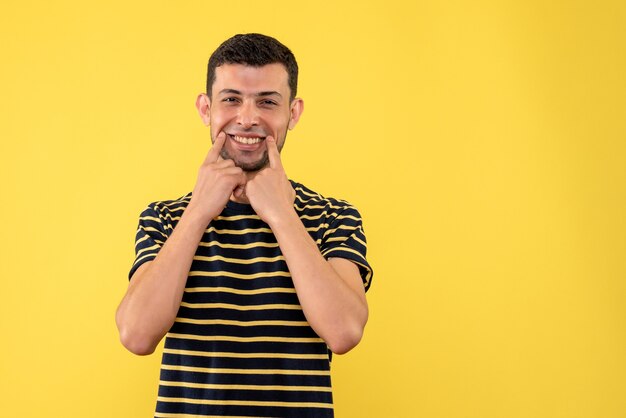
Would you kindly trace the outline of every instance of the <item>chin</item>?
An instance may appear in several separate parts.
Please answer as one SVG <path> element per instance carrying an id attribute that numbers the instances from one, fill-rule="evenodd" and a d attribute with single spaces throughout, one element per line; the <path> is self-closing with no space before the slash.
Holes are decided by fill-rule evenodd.
<path id="1" fill-rule="evenodd" d="M 221 157 L 224 159 L 229 159 L 233 160 L 236 166 L 241 168 L 244 172 L 255 172 L 260 170 L 264 168 L 269 165 L 269 159 L 267 153 L 268 152 L 264 152 L 261 158 L 255 161 L 242 161 L 238 158 L 233 158 L 229 153 L 222 149 Z"/>
<path id="2" fill-rule="evenodd" d="M 255 162 L 245 163 L 235 161 L 235 165 L 241 168 L 243 171 L 248 172 L 254 172 L 258 171 L 262 169 L 268 165 L 266 159 Z"/>

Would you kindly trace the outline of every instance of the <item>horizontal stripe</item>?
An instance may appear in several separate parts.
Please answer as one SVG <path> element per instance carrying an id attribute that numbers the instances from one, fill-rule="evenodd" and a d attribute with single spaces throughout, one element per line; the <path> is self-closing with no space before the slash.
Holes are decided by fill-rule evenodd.
<path id="1" fill-rule="evenodd" d="M 177 413 L 173 413 L 155 412 L 154 418 L 196 418 L 200 417 L 203 418 L 224 418 L 223 414 L 219 416 L 211 415 L 202 415 L 200 416 L 195 414 Z M 228 418 L 258 418 L 258 416 L 237 416 L 229 415 Z M 273 418 L 272 416 L 267 418 Z"/>
<path id="2" fill-rule="evenodd" d="M 150 238 L 151 237 L 147 234 L 146 234 L 141 237 L 142 238 L 137 239 L 135 243 L 135 247 L 142 242 Z M 143 232 L 142 228 L 138 229 L 137 233 L 141 232 L 139 231 Z"/>
<path id="3" fill-rule="evenodd" d="M 337 246 L 339 247 L 334 247 L 322 253 L 323 257 L 333 252 L 340 251 L 344 251 L 352 253 L 359 256 L 360 259 L 363 259 L 363 254 L 349 247 L 345 246 Z"/>
<path id="4" fill-rule="evenodd" d="M 307 209 L 316 208 L 325 209 L 329 208 L 333 209 L 346 210 L 345 202 L 338 201 L 337 203 L 344 203 L 344 206 L 338 205 L 333 205 L 330 200 L 323 200 L 309 199 L 305 200 L 298 195 L 296 195 L 296 199 L 306 205 L 303 207 L 299 207 L 295 202 L 294 205 L 295 207 L 302 210 Z M 313 203 L 325 203 L 324 205 L 320 205 L 310 204 Z"/>
<path id="5" fill-rule="evenodd" d="M 318 386 L 295 386 L 273 385 L 254 385 L 232 384 L 208 384 L 185 382 L 162 381 L 162 380 L 158 383 L 163 386 L 179 387 L 201 389 L 230 390 L 248 390 L 281 391 L 294 391 L 317 392 L 330 392 L 332 391 L 330 387 Z"/>
<path id="6" fill-rule="evenodd" d="M 367 248 L 367 243 L 359 238 L 357 235 L 352 235 L 351 238 L 358 242 L 366 248 Z"/>
<path id="7" fill-rule="evenodd" d="M 344 236 L 334 237 L 326 239 L 326 242 L 343 242 L 349 239 L 353 239 L 358 242 L 364 247 L 367 248 L 367 243 L 359 238 L 356 234 L 353 234 L 349 236 Z"/>
<path id="8" fill-rule="evenodd" d="M 306 231 L 311 232 L 315 232 L 323 228 L 328 228 L 329 224 L 322 223 L 315 227 L 305 227 Z"/>
<path id="9" fill-rule="evenodd" d="M 328 212 L 326 211 L 324 211 L 317 215 L 299 215 L 300 220 L 301 219 L 312 220 L 318 220 L 322 218 L 323 217 L 328 217 Z"/>
<path id="10" fill-rule="evenodd" d="M 319 196 L 314 196 L 313 199 L 305 199 L 300 196 L 297 193 L 295 199 L 296 200 L 298 200 L 303 203 L 308 203 L 311 201 L 316 202 L 316 203 L 321 201 L 322 199 L 319 198 Z"/>
<path id="11" fill-rule="evenodd" d="M 158 233 L 166 239 L 168 238 L 168 236 L 159 230 L 153 227 L 145 226 L 143 226 L 139 229 L 147 232 L 156 232 Z"/>
<path id="12" fill-rule="evenodd" d="M 190 202 L 191 198 L 191 194 L 189 192 L 187 195 L 183 196 L 178 199 L 168 202 L 167 201 L 161 202 L 164 207 L 170 208 L 175 205 L 178 205 L 182 203 L 188 204 Z"/>
<path id="13" fill-rule="evenodd" d="M 250 219 L 261 220 L 261 219 L 258 215 L 254 214 L 252 215 L 244 215 L 224 216 L 220 215 L 215 218 L 214 219 L 214 220 L 225 221 L 235 221 L 243 219 Z"/>
<path id="14" fill-rule="evenodd" d="M 216 277 L 227 277 L 243 279 L 251 279 L 273 277 L 291 277 L 291 274 L 287 271 L 282 271 L 264 272 L 249 274 L 243 274 L 228 272 L 220 271 L 214 272 L 193 270 L 189 272 L 189 276 Z"/>
<path id="15" fill-rule="evenodd" d="M 216 246 L 221 248 L 236 249 L 248 249 L 260 247 L 269 248 L 274 248 L 279 246 L 278 242 L 273 242 L 269 243 L 265 242 L 257 242 L 245 244 L 231 244 L 223 243 L 216 241 L 211 241 L 206 243 L 204 242 L 199 243 L 199 246 L 205 247 L 209 247 Z"/>
<path id="16" fill-rule="evenodd" d="M 245 235 L 251 233 L 272 233 L 271 228 L 249 228 L 238 230 L 239 229 L 232 230 L 234 229 L 217 229 L 211 226 L 204 232 L 209 233 L 213 232 L 217 234 Z"/>
<path id="17" fill-rule="evenodd" d="M 355 216 L 351 215 L 339 215 L 334 218 L 336 219 L 351 219 L 357 222 L 361 222 L 361 219 Z"/>
<path id="18" fill-rule="evenodd" d="M 328 409 L 332 408 L 332 404 L 327 403 L 309 402 L 288 402 L 266 401 L 221 400 L 198 399 L 188 398 L 171 398 L 159 396 L 156 398 L 160 402 L 185 403 L 191 404 L 210 405 L 234 405 L 238 406 L 279 407 L 302 408 L 324 408 Z"/>
<path id="19" fill-rule="evenodd" d="M 359 230 L 359 228 L 355 226 L 349 225 L 339 225 L 338 227 L 333 229 L 329 229 L 324 233 L 324 237 L 325 237 L 336 232 L 336 231 L 341 230 L 355 231 Z"/>
<path id="20" fill-rule="evenodd" d="M 192 288 L 185 288 L 185 293 L 204 293 L 219 292 L 236 294 L 245 295 L 255 295 L 277 293 L 296 293 L 296 290 L 293 288 L 281 288 L 277 287 L 246 290 L 237 289 L 228 287 L 194 287 Z"/>
<path id="21" fill-rule="evenodd" d="M 339 237 L 335 237 L 327 238 L 326 241 L 327 243 L 332 242 L 345 242 L 348 238 L 349 240 L 350 236 L 337 236 Z"/>
<path id="22" fill-rule="evenodd" d="M 324 211 L 318 215 L 312 216 L 314 215 L 299 215 L 300 219 L 313 220 L 318 220 L 322 218 L 323 217 L 329 217 L 329 214 L 326 210 Z M 361 221 L 358 217 L 350 215 L 343 215 L 331 216 L 335 214 L 334 213 L 330 213 L 330 219 L 334 221 L 336 220 L 343 219 L 351 219 L 357 222 Z"/>
<path id="23" fill-rule="evenodd" d="M 156 254 L 154 253 L 149 253 L 151 254 L 146 254 L 136 259 L 133 265 L 135 265 L 144 259 L 148 258 L 149 257 L 156 257 Z"/>
<path id="24" fill-rule="evenodd" d="M 223 261 L 235 264 L 252 264 L 260 262 L 272 262 L 283 261 L 286 259 L 282 255 L 274 257 L 259 257 L 247 259 L 242 259 L 225 257 L 217 255 L 213 256 L 201 256 L 197 255 L 193 257 L 194 260 L 211 262 L 214 261 Z"/>
<path id="25" fill-rule="evenodd" d="M 309 326 L 308 322 L 304 321 L 292 321 L 270 320 L 246 321 L 225 320 L 211 319 L 200 319 L 180 318 L 176 318 L 175 322 L 202 325 L 228 325 L 245 327 L 258 326 L 292 326 L 296 327 L 305 326 Z"/>
<path id="26" fill-rule="evenodd" d="M 173 222 L 174 221 L 178 221 L 182 218 L 182 214 L 181 216 L 172 216 L 169 212 L 162 217 L 166 220 L 168 219 Z"/>
<path id="27" fill-rule="evenodd" d="M 172 338 L 201 341 L 218 341 L 241 342 L 273 342 L 296 343 L 319 343 L 323 341 L 321 338 L 307 338 L 285 337 L 262 336 L 256 337 L 242 337 L 215 335 L 206 335 L 184 334 L 168 333 L 167 336 Z"/>
<path id="28" fill-rule="evenodd" d="M 245 219 L 261 220 L 260 216 L 252 214 L 254 215 L 246 215 L 224 216 L 218 216 L 212 220 L 214 221 L 235 221 Z M 166 219 L 170 219 L 172 221 L 176 221 L 180 220 L 182 216 L 172 216 L 171 214 L 167 214 L 163 217 Z M 148 218 L 147 216 L 143 219 Z"/>
<path id="29" fill-rule="evenodd" d="M 182 206 L 174 208 L 168 208 L 168 211 L 171 212 L 176 212 L 183 211 L 185 210 L 187 205 L 183 205 L 185 206 Z M 168 214 L 164 215 L 167 216 L 167 215 Z M 187 203 L 186 201 L 185 203 Z"/>
<path id="30" fill-rule="evenodd" d="M 279 304 L 251 305 L 239 305 L 223 303 L 197 303 L 181 302 L 180 306 L 189 308 L 194 309 L 230 309 L 242 311 L 272 310 L 274 309 L 295 310 L 301 310 L 301 305 Z"/>
<path id="31" fill-rule="evenodd" d="M 324 354 L 303 354 L 281 353 L 248 353 L 226 352 L 210 352 L 189 350 L 164 348 L 163 353 L 183 355 L 187 355 L 205 357 L 219 357 L 242 358 L 271 358 L 290 359 L 313 360 L 328 360 L 328 355 Z"/>
<path id="32" fill-rule="evenodd" d="M 140 217 L 140 220 L 147 220 L 152 221 L 157 223 L 161 223 L 162 222 L 160 218 L 149 216 L 144 216 Z"/>
<path id="33" fill-rule="evenodd" d="M 155 250 L 160 248 L 161 247 L 157 244 L 153 245 L 154 246 L 144 248 L 138 251 L 137 252 L 136 256 L 140 256 L 143 253 L 147 251 Z"/>
<path id="34" fill-rule="evenodd" d="M 299 191 L 303 194 L 307 196 L 315 198 L 322 199 L 322 197 L 320 194 L 305 190 L 301 187 L 297 187 L 293 190 Z"/>
<path id="35" fill-rule="evenodd" d="M 305 201 L 305 206 L 299 206 L 296 204 L 294 204 L 294 207 L 298 210 L 302 211 L 314 209 L 325 209 L 329 207 L 337 209 L 341 209 L 341 207 L 334 207 L 331 205 L 315 205 L 307 204 Z"/>
<path id="36" fill-rule="evenodd" d="M 326 370 L 304 370 L 282 369 L 242 369 L 220 368 L 209 368 L 186 366 L 182 366 L 162 364 L 161 369 L 176 371 L 222 374 L 234 374 L 257 375 L 273 375 L 318 376 L 330 376 L 330 371 Z"/>

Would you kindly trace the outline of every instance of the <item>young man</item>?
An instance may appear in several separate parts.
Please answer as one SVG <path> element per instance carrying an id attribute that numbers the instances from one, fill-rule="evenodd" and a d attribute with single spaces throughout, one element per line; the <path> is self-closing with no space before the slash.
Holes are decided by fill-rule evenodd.
<path id="1" fill-rule="evenodd" d="M 366 259 L 366 244 L 359 212 L 345 201 L 324 197 L 287 178 L 279 156 L 289 130 L 295 126 L 303 111 L 303 101 L 296 97 L 298 66 L 290 50 L 273 38 L 258 34 L 245 34 L 227 40 L 210 56 L 206 94 L 199 94 L 195 105 L 202 120 L 210 128 L 213 145 L 200 169 L 194 191 L 178 199 L 153 203 L 141 214 L 136 239 L 136 259 L 129 274 L 130 284 L 115 316 L 122 344 L 134 354 L 150 354 L 166 335 L 155 417 L 223 416 L 320 417 L 333 416 L 330 371 L 330 353 L 345 353 L 359 343 L 369 314 L 365 295 L 373 273 Z"/>

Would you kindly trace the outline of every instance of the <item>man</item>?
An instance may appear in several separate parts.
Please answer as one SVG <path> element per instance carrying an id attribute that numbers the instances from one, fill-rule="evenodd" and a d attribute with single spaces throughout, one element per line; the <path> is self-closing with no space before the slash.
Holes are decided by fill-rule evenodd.
<path id="1" fill-rule="evenodd" d="M 322 417 L 333 416 L 330 376 L 330 352 L 345 353 L 359 343 L 369 314 L 365 294 L 373 273 L 365 258 L 366 246 L 359 213 L 347 202 L 324 197 L 287 178 L 279 156 L 289 130 L 295 127 L 303 111 L 303 99 L 296 98 L 298 66 L 290 50 L 273 38 L 258 34 L 245 34 L 227 40 L 210 56 L 206 94 L 199 94 L 195 105 L 202 120 L 210 128 L 213 145 L 200 168 L 194 191 L 178 199 L 153 203 L 141 214 L 136 239 L 136 259 L 129 274 L 130 284 L 115 316 L 122 344 L 134 354 L 150 354 L 166 334 L 155 417 L 222 416 Z"/>

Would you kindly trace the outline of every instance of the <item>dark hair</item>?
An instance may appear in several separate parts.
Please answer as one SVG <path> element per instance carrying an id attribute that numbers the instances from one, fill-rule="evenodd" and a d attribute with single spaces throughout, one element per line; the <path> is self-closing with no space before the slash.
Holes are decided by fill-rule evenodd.
<path id="1" fill-rule="evenodd" d="M 264 35 L 256 33 L 238 34 L 223 42 L 213 53 L 208 62 L 207 80 L 206 87 L 207 94 L 211 97 L 212 90 L 212 86 L 215 80 L 215 69 L 224 64 L 242 64 L 255 67 L 259 67 L 274 63 L 279 63 L 284 65 L 288 75 L 288 82 L 290 90 L 290 100 L 296 97 L 297 90 L 298 68 L 296 60 L 292 52 L 284 45 L 274 38 Z"/>

